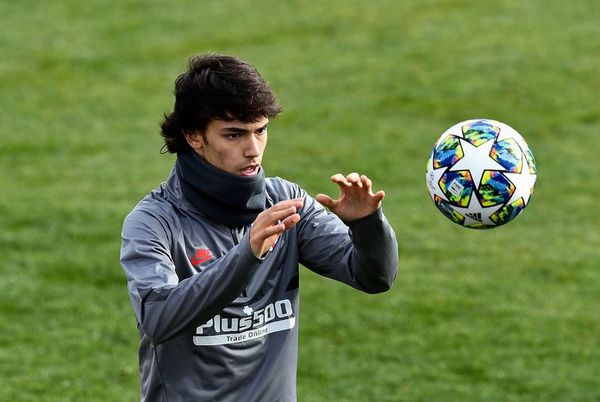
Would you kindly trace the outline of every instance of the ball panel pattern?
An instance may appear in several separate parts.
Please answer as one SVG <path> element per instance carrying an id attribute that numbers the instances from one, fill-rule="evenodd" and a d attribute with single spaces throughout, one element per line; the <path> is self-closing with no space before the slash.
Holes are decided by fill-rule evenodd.
<path id="1" fill-rule="evenodd" d="M 529 170 L 531 174 L 537 174 L 537 168 L 535 160 L 532 151 L 527 147 L 524 153 L 527 160 L 527 162 L 529 166 Z"/>
<path id="2" fill-rule="evenodd" d="M 496 171 L 485 171 L 482 177 L 481 184 L 479 188 L 479 196 L 478 198 L 482 207 L 487 207 L 502 204 L 508 202 L 515 190 L 515 186 L 500 172 Z"/>
<path id="3" fill-rule="evenodd" d="M 448 218 L 454 222 L 462 225 L 465 219 L 462 215 L 454 210 L 451 205 L 440 197 L 435 195 L 434 201 L 438 209 Z"/>
<path id="4" fill-rule="evenodd" d="M 473 183 L 469 171 L 446 171 L 440 179 L 439 186 L 443 193 L 447 198 L 451 204 L 462 207 L 466 207 L 469 203 L 473 189 Z"/>
<path id="5" fill-rule="evenodd" d="M 469 228 L 476 229 L 487 229 L 496 226 L 491 226 L 483 223 L 477 222 L 473 222 L 473 223 L 465 225 L 464 226 Z"/>
<path id="6" fill-rule="evenodd" d="M 438 143 L 433 152 L 433 164 L 434 168 L 448 167 L 454 164 L 464 156 L 463 151 L 458 137 L 451 135 L 445 137 Z"/>
<path id="7" fill-rule="evenodd" d="M 490 216 L 490 219 L 499 226 L 504 224 L 514 219 L 518 215 L 520 214 L 525 207 L 524 199 L 520 198 L 512 203 L 503 207 L 494 214 Z"/>
<path id="8" fill-rule="evenodd" d="M 462 127 L 463 137 L 467 140 L 473 145 L 478 146 L 488 141 L 497 137 L 500 131 L 499 127 L 496 127 L 491 124 L 484 121 L 477 121 L 467 124 Z"/>
<path id="9" fill-rule="evenodd" d="M 496 142 L 492 148 L 490 156 L 500 164 L 505 167 L 508 172 L 516 173 L 521 172 L 523 161 L 521 149 L 515 140 L 511 138 Z"/>

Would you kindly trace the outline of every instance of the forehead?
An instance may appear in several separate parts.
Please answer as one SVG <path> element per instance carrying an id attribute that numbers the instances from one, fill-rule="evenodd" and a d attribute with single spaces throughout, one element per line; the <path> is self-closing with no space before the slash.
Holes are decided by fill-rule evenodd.
<path id="1" fill-rule="evenodd" d="M 255 121 L 249 122 L 243 122 L 236 119 L 229 121 L 219 119 L 215 119 L 210 121 L 207 127 L 207 131 L 222 131 L 230 129 L 240 130 L 247 131 L 254 131 L 265 126 L 265 125 L 269 123 L 269 118 L 262 116 Z"/>

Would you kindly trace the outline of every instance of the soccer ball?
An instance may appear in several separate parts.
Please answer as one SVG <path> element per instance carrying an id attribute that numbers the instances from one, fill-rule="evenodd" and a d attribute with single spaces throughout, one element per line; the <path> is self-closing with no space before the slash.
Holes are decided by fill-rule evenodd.
<path id="1" fill-rule="evenodd" d="M 516 130 L 505 124 L 497 121 L 485 119 L 475 119 L 461 122 L 451 127 L 443 133 L 435 144 L 427 164 L 426 181 L 430 195 L 438 209 L 450 220 L 465 227 L 483 229 L 496 227 L 507 223 L 517 217 L 529 203 L 535 184 L 537 172 L 534 156 L 523 138 Z"/>

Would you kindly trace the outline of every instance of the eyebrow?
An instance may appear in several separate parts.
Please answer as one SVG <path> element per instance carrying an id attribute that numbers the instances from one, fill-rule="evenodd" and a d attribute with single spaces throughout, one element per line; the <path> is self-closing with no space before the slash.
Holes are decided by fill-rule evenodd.
<path id="1" fill-rule="evenodd" d="M 229 127 L 224 127 L 221 132 L 234 133 L 244 134 L 250 132 L 250 130 L 244 128 L 233 126 Z M 268 127 L 269 123 L 267 123 L 262 126 L 257 128 L 256 131 L 263 130 Z"/>

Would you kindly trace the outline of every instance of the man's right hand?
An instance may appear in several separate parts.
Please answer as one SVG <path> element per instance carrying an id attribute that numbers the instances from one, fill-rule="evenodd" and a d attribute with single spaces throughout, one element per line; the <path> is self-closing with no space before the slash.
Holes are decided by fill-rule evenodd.
<path id="1" fill-rule="evenodd" d="M 250 233 L 250 245 L 255 255 L 260 258 L 264 256 L 269 249 L 274 245 L 280 235 L 297 224 L 301 218 L 297 212 L 303 205 L 303 198 L 296 198 L 298 199 L 285 200 L 278 203 L 260 213 L 255 220 L 252 225 Z"/>

